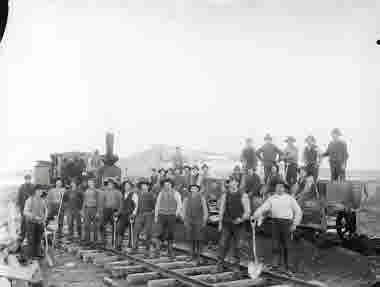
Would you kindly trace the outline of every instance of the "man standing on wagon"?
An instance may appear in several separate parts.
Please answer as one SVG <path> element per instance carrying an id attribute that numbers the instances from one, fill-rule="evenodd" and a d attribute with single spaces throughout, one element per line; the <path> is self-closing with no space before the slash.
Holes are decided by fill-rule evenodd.
<path id="1" fill-rule="evenodd" d="M 284 150 L 284 155 L 283 153 L 282 159 L 284 160 L 286 168 L 286 176 L 285 174 L 286 181 L 290 186 L 294 185 L 297 181 L 298 165 L 298 157 L 299 153 L 298 149 L 295 145 L 296 140 L 293 136 L 289 136 L 285 141 L 287 145 Z"/>
<path id="2" fill-rule="evenodd" d="M 341 131 L 337 127 L 331 131 L 332 140 L 329 144 L 326 152 L 321 156 L 325 157 L 328 156 L 329 158 L 331 177 L 331 181 L 345 180 L 346 176 L 346 169 L 348 157 L 349 157 L 347 149 L 347 143 L 340 139 L 342 135 Z"/>
<path id="3" fill-rule="evenodd" d="M 257 157 L 256 152 L 253 146 L 252 142 L 253 142 L 251 138 L 247 138 L 249 139 L 246 139 L 246 145 L 241 154 L 241 161 L 246 172 L 250 169 L 253 169 L 254 172 L 256 172 L 257 166 Z"/>
<path id="4" fill-rule="evenodd" d="M 264 168 L 264 173 L 265 175 L 264 182 L 267 182 L 267 180 L 271 172 L 273 166 L 276 165 L 283 153 L 277 146 L 272 143 L 272 138 L 268 133 L 264 138 L 265 143 L 262 147 L 257 150 L 256 154 L 260 161 L 262 161 Z"/>
<path id="5" fill-rule="evenodd" d="M 305 140 L 306 144 L 307 144 L 303 152 L 303 161 L 307 173 L 313 175 L 314 182 L 317 183 L 319 172 L 320 156 L 321 154 L 317 145 L 315 137 L 310 135 Z"/>

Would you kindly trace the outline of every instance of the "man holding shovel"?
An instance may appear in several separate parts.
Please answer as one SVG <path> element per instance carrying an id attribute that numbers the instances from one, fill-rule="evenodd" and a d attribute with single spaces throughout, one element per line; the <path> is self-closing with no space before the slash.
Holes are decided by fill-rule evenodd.
<path id="1" fill-rule="evenodd" d="M 63 196 L 66 190 L 62 185 L 62 181 L 58 179 L 56 182 L 56 186 L 48 191 L 47 197 L 48 209 L 47 226 L 49 221 L 53 219 L 56 216 L 58 216 L 58 229 L 56 233 L 58 237 L 59 236 L 60 236 L 62 232 L 63 223 L 64 219 L 64 212 L 63 208 L 62 203 Z"/>
<path id="2" fill-rule="evenodd" d="M 289 272 L 288 251 L 292 233 L 300 223 L 302 218 L 302 210 L 295 199 L 285 191 L 290 187 L 284 182 L 280 180 L 276 182 L 275 190 L 275 194 L 271 196 L 255 211 L 252 219 L 257 222 L 264 214 L 269 212 L 272 219 L 272 244 L 274 256 L 273 261 L 276 268 L 280 264 L 283 258 L 283 265 L 286 271 Z"/>

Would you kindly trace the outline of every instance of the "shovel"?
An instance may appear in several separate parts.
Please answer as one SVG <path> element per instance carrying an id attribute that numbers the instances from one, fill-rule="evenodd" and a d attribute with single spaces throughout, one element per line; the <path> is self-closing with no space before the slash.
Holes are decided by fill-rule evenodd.
<path id="1" fill-rule="evenodd" d="M 117 248 L 117 244 L 116 244 L 117 242 L 116 235 L 117 221 L 118 219 L 116 215 L 114 215 L 113 218 L 113 248 L 115 249 Z"/>
<path id="2" fill-rule="evenodd" d="M 253 249 L 254 261 L 252 262 L 251 260 L 248 264 L 248 273 L 251 279 L 255 280 L 256 279 L 261 275 L 264 265 L 263 264 L 258 262 L 257 254 L 256 249 L 256 238 L 255 233 L 256 233 L 255 229 L 256 225 L 256 219 L 255 221 L 251 221 L 252 233 L 252 245 Z"/>
<path id="3" fill-rule="evenodd" d="M 134 247 L 134 225 L 133 227 L 134 223 L 134 219 L 132 218 L 130 218 L 130 233 L 131 241 L 130 239 L 132 249 L 134 249 L 135 245 Z"/>

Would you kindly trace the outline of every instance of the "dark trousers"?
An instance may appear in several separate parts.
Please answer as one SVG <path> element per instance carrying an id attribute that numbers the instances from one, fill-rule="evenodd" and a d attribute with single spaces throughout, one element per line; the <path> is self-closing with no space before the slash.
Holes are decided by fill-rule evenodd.
<path id="1" fill-rule="evenodd" d="M 292 224 L 292 221 L 287 219 L 278 219 L 272 218 L 272 244 L 274 259 L 278 259 L 278 263 L 282 264 L 282 260 L 283 260 L 285 268 L 288 268 L 288 251 L 291 238 L 291 232 L 290 228 Z"/>
<path id="2" fill-rule="evenodd" d="M 114 222 L 114 215 L 117 210 L 112 208 L 104 208 L 103 210 L 103 214 L 101 219 L 99 228 L 101 236 L 102 236 L 101 240 L 104 241 L 105 241 L 106 226 L 108 224 L 110 224 L 112 228 L 112 243 L 114 240 L 114 227 L 115 229 Z"/>
<path id="3" fill-rule="evenodd" d="M 118 220 L 117 222 L 116 229 L 117 238 L 116 241 L 117 248 L 120 249 L 124 236 L 126 229 L 128 228 L 129 233 L 128 240 L 128 245 L 130 248 L 132 241 L 132 239 L 130 235 L 130 230 L 131 226 L 130 219 L 129 215 L 122 215 Z"/>
<path id="4" fill-rule="evenodd" d="M 292 185 L 296 183 L 297 181 L 297 175 L 298 165 L 294 163 L 287 163 L 286 181 L 289 185 Z"/>
<path id="5" fill-rule="evenodd" d="M 86 207 L 84 210 L 84 230 L 85 236 L 84 240 L 88 242 L 90 241 L 90 235 L 92 231 L 94 234 L 94 241 L 97 241 L 98 230 L 97 225 L 97 218 L 96 220 L 97 208 L 95 207 Z"/>
<path id="6" fill-rule="evenodd" d="M 317 183 L 319 175 L 319 166 L 315 164 L 308 164 L 307 166 L 306 164 L 306 169 L 308 174 L 312 175 L 315 183 Z"/>
<path id="7" fill-rule="evenodd" d="M 271 171 L 273 164 L 272 165 L 268 165 L 268 164 L 264 166 L 264 181 L 266 184 L 269 176 L 270 176 L 271 172 Z"/>
<path id="8" fill-rule="evenodd" d="M 173 241 L 174 239 L 175 228 L 176 222 L 176 215 L 172 215 L 160 214 L 158 216 L 158 221 L 156 225 L 156 228 L 155 237 L 160 239 L 163 240 Z"/>
<path id="9" fill-rule="evenodd" d="M 244 227 L 243 224 L 242 224 L 223 223 L 222 230 L 222 232 L 219 244 L 219 261 L 224 261 L 225 258 L 230 249 L 231 246 L 233 246 L 233 256 L 238 263 L 240 261 L 239 250 L 241 245 L 241 241 L 242 235 L 244 231 Z"/>
<path id="10" fill-rule="evenodd" d="M 142 231 L 143 232 L 144 232 L 146 237 L 145 244 L 147 248 L 150 246 L 152 234 L 153 218 L 154 217 L 153 212 L 150 212 L 146 213 L 140 214 L 136 217 L 134 225 L 134 236 L 133 240 L 134 244 L 134 247 L 137 247 L 139 237 Z"/>
<path id="11" fill-rule="evenodd" d="M 342 169 L 342 163 L 335 163 L 331 162 L 330 164 L 331 180 L 331 181 L 344 180 L 345 180 L 346 176 L 345 171 L 346 170 Z"/>
<path id="12" fill-rule="evenodd" d="M 80 210 L 76 209 L 70 209 L 72 210 L 68 210 L 67 214 L 68 218 L 67 217 L 68 221 L 69 234 L 72 236 L 74 235 L 74 224 L 76 227 L 77 233 L 80 238 L 81 238 L 82 232 L 82 226 L 81 219 Z"/>
<path id="13" fill-rule="evenodd" d="M 59 203 L 52 203 L 54 204 L 50 204 L 48 210 L 49 210 L 47 218 L 47 225 L 52 219 L 53 221 L 54 217 L 58 215 L 59 209 Z M 58 228 L 57 232 L 59 235 L 62 231 L 63 224 L 64 218 L 64 210 L 62 206 L 58 218 Z"/>
<path id="14" fill-rule="evenodd" d="M 21 222 L 20 231 L 19 240 L 20 244 L 22 244 L 26 236 L 27 229 L 27 225 L 26 218 L 22 213 L 21 218 Z"/>
<path id="15" fill-rule="evenodd" d="M 27 236 L 28 244 L 28 251 L 27 253 L 29 258 L 35 257 L 41 255 L 41 242 L 44 229 L 42 224 L 31 221 L 27 221 L 26 223 L 27 227 L 26 236 Z"/>

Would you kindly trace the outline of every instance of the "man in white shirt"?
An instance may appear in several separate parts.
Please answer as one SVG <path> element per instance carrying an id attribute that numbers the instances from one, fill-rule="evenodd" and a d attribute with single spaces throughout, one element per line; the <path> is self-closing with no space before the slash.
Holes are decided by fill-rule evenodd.
<path id="1" fill-rule="evenodd" d="M 276 185 L 275 194 L 268 198 L 255 212 L 253 216 L 254 221 L 262 217 L 265 213 L 269 212 L 272 219 L 272 240 L 275 266 L 278 266 L 281 262 L 283 257 L 285 270 L 289 271 L 288 254 L 289 243 L 291 239 L 291 234 L 301 222 L 302 218 L 302 211 L 295 198 L 285 192 L 289 187 L 282 181 L 278 181 Z"/>

